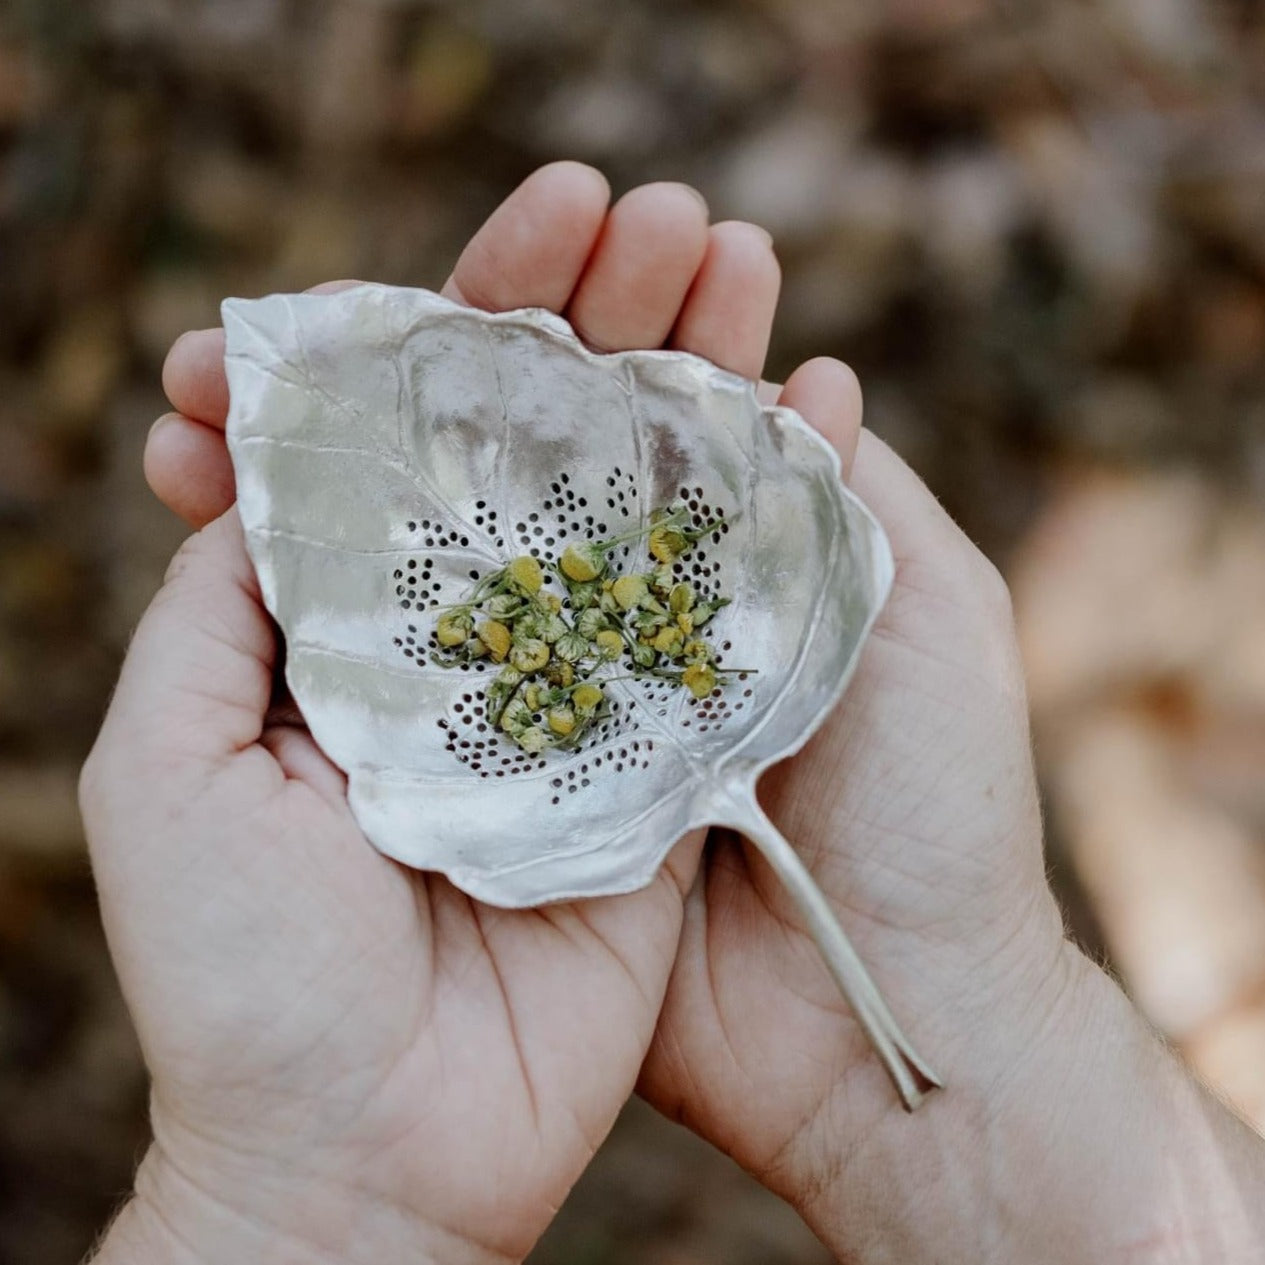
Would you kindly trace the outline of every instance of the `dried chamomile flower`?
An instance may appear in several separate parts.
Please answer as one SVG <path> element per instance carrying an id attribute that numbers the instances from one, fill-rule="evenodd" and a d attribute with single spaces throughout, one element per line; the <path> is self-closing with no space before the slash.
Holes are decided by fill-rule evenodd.
<path id="1" fill-rule="evenodd" d="M 596 634 L 593 640 L 594 645 L 601 658 L 608 660 L 617 659 L 623 651 L 625 643 L 623 637 L 616 631 L 612 629 L 604 629 Z"/>
<path id="2" fill-rule="evenodd" d="M 511 643 L 510 629 L 503 623 L 497 620 L 486 620 L 478 626 L 477 635 L 486 647 L 491 658 L 498 663 L 504 661 L 510 651 Z"/>
<path id="3" fill-rule="evenodd" d="M 579 542 L 568 544 L 559 561 L 559 569 L 566 578 L 581 583 L 597 580 L 606 569 L 606 552 L 601 546 L 591 542 Z"/>
<path id="4" fill-rule="evenodd" d="M 692 617 L 693 627 L 696 629 L 701 627 L 709 621 L 717 611 L 730 604 L 730 599 L 726 598 L 717 599 L 698 602 L 690 613 Z"/>
<path id="5" fill-rule="evenodd" d="M 711 663 L 715 662 L 715 655 L 709 643 L 703 639 L 697 638 L 684 644 L 681 653 L 681 657 L 690 662 Z"/>
<path id="6" fill-rule="evenodd" d="M 653 571 L 650 585 L 655 594 L 660 598 L 667 599 L 677 583 L 675 573 L 671 564 L 662 564 Z"/>
<path id="7" fill-rule="evenodd" d="M 533 723 L 533 714 L 531 708 L 526 701 L 520 698 L 513 698 L 507 704 L 501 714 L 499 723 L 502 729 L 512 736 L 516 737 Z"/>
<path id="8" fill-rule="evenodd" d="M 599 632 L 608 626 L 607 616 L 601 611 L 597 609 L 588 609 L 581 612 L 575 620 L 575 632 L 587 640 L 593 640 Z"/>
<path id="9" fill-rule="evenodd" d="M 516 595 L 507 593 L 494 595 L 488 599 L 484 605 L 484 609 L 491 618 L 502 621 L 513 617 L 515 613 L 523 609 L 524 604 L 522 599 Z"/>
<path id="10" fill-rule="evenodd" d="M 717 683 L 717 678 L 715 670 L 710 664 L 702 663 L 692 663 L 684 671 L 681 678 L 684 685 L 688 688 L 695 699 L 700 700 L 711 694 Z"/>
<path id="11" fill-rule="evenodd" d="M 601 591 L 599 583 L 595 582 L 571 584 L 568 589 L 569 605 L 574 612 L 583 612 L 596 605 L 599 599 Z"/>
<path id="12" fill-rule="evenodd" d="M 724 523 L 724 518 L 717 518 L 699 527 L 690 527 L 686 505 L 677 501 L 665 512 L 659 516 L 649 535 L 648 547 L 652 556 L 661 564 L 671 564 L 680 559 L 694 543 L 714 531 Z"/>
<path id="13" fill-rule="evenodd" d="M 638 640 L 631 648 L 631 654 L 635 665 L 642 668 L 652 668 L 657 660 L 657 653 L 652 645 Z"/>
<path id="14" fill-rule="evenodd" d="M 590 640 L 578 630 L 573 632 L 568 632 L 558 639 L 554 645 L 553 652 L 559 658 L 570 664 L 574 664 L 587 656 L 590 652 Z"/>
<path id="15" fill-rule="evenodd" d="M 537 609 L 527 609 L 513 621 L 513 631 L 515 642 L 521 642 L 527 639 L 543 639 L 543 635 L 547 617 L 543 612 Z"/>
<path id="16" fill-rule="evenodd" d="M 652 529 L 649 538 L 649 551 L 654 558 L 661 563 L 668 564 L 675 562 L 686 550 L 691 542 L 683 530 L 676 525 L 662 524 Z"/>
<path id="17" fill-rule="evenodd" d="M 633 615 L 631 622 L 641 637 L 648 640 L 652 639 L 668 622 L 667 616 L 651 610 L 642 610 Z"/>
<path id="18" fill-rule="evenodd" d="M 602 689 L 598 685 L 591 683 L 585 683 L 575 688 L 572 697 L 572 701 L 577 713 L 583 717 L 592 717 L 603 700 L 604 696 Z"/>
<path id="19" fill-rule="evenodd" d="M 511 585 L 526 596 L 534 595 L 542 589 L 544 576 L 542 569 L 537 559 L 530 555 L 523 555 L 513 559 L 504 570 Z"/>
<path id="20" fill-rule="evenodd" d="M 441 646 L 451 648 L 464 645 L 470 637 L 474 626 L 473 616 L 464 608 L 442 615 L 436 626 L 436 638 Z"/>
<path id="21" fill-rule="evenodd" d="M 673 626 L 668 626 L 659 631 L 653 640 L 652 644 L 657 651 L 670 657 L 674 656 L 681 648 L 684 638 L 680 628 Z"/>
<path id="22" fill-rule="evenodd" d="M 551 653 L 549 646 L 542 640 L 534 638 L 527 638 L 513 646 L 509 653 L 511 663 L 525 674 L 538 671 L 546 666 L 550 659 Z"/>
<path id="23" fill-rule="evenodd" d="M 548 726 L 551 732 L 560 737 L 569 737 L 575 728 L 577 721 L 575 710 L 568 706 L 557 706 L 550 709 L 546 718 Z"/>
<path id="24" fill-rule="evenodd" d="M 613 582 L 611 594 L 622 610 L 631 611 L 643 603 L 649 596 L 649 587 L 645 575 L 634 574 L 622 576 Z"/>
<path id="25" fill-rule="evenodd" d="M 535 726 L 531 726 L 523 730 L 514 737 L 518 745 L 526 753 L 532 755 L 540 755 L 550 744 L 549 739 L 545 731 Z"/>
<path id="26" fill-rule="evenodd" d="M 558 687 L 570 687 L 574 681 L 574 668 L 571 663 L 558 660 L 551 660 L 546 673 L 546 680 L 552 685 Z"/>
<path id="27" fill-rule="evenodd" d="M 566 622 L 558 614 L 546 613 L 543 618 L 540 636 L 546 643 L 551 645 L 555 643 L 561 638 L 568 634 L 569 628 Z"/>
<path id="28" fill-rule="evenodd" d="M 696 597 L 693 587 L 687 583 L 677 583 L 672 588 L 668 597 L 668 608 L 674 614 L 680 614 L 690 612 L 695 604 Z"/>

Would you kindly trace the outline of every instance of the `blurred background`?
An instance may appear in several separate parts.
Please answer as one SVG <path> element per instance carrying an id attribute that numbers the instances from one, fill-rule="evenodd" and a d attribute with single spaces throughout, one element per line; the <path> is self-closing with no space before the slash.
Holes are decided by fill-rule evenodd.
<path id="1" fill-rule="evenodd" d="M 164 409 L 157 382 L 165 348 L 183 329 L 216 324 L 218 300 L 353 276 L 438 287 L 465 237 L 524 174 L 562 155 L 600 164 L 619 191 L 644 179 L 683 178 L 706 193 L 716 218 L 754 218 L 774 232 L 787 279 L 769 377 L 819 352 L 849 358 L 867 387 L 867 421 L 914 465 L 1012 581 L 1028 669 L 1054 870 L 1077 936 L 1112 965 L 1150 1017 L 1209 1081 L 1265 1126 L 1265 12 L 1248 0 L 604 0 L 303 0 L 4 0 L 0 5 L 0 1265 L 73 1265 L 125 1192 L 146 1139 L 144 1079 L 100 934 L 73 791 L 130 631 L 182 532 L 144 489 L 139 458 L 148 424 Z M 691 1138 L 633 1105 L 535 1256 L 535 1265 L 822 1262 L 825 1257 L 792 1215 Z"/>

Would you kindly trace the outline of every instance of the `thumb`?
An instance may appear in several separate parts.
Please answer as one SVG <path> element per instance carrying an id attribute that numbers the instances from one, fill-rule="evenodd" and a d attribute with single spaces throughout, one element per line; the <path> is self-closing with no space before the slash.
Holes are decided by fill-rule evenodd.
<path id="1" fill-rule="evenodd" d="M 189 538 L 174 557 L 162 586 L 136 629 L 93 759 L 119 753 L 131 768 L 174 770 L 216 764 L 258 741 L 271 694 L 276 641 L 248 555 L 235 507 Z"/>

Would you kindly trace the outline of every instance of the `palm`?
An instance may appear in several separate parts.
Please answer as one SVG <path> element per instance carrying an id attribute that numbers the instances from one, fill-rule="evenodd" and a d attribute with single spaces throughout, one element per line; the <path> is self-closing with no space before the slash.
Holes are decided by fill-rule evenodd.
<path id="1" fill-rule="evenodd" d="M 158 1090 L 156 1125 L 177 1146 L 185 1135 L 225 1143 L 258 1157 L 318 1156 L 322 1166 L 352 1165 L 366 1188 L 407 1208 L 442 1189 L 445 1203 L 416 1210 L 433 1223 L 443 1223 L 446 1206 L 467 1210 L 456 1232 L 514 1255 L 531 1245 L 512 1229 L 530 1224 L 529 1210 L 556 1207 L 600 1141 L 631 1087 L 651 1034 L 676 945 L 682 900 L 671 867 L 648 889 L 631 897 L 524 912 L 497 911 L 471 901 L 442 879 L 415 874 L 371 851 L 338 794 L 337 777 L 304 732 L 273 729 L 221 771 L 178 827 L 194 863 L 167 877 L 164 899 L 183 916 L 158 931 L 165 942 L 144 975 L 127 979 Z M 115 938 L 124 940 L 145 899 L 124 893 L 109 912 Z M 470 1103 L 495 1111 L 495 1131 L 469 1131 Z M 190 995 L 185 982 L 196 972 L 211 982 Z M 251 824 L 224 837 L 222 823 L 231 817 Z"/>

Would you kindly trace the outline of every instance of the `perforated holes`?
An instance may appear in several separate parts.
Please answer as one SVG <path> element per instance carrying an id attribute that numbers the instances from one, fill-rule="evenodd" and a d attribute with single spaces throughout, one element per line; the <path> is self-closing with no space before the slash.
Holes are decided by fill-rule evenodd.
<path id="1" fill-rule="evenodd" d="M 453 719 L 439 718 L 436 724 L 445 736 L 445 749 L 460 762 L 482 778 L 513 776 L 544 769 L 547 761 L 511 747 L 482 718 L 482 702 L 465 693 L 453 706 Z"/>
<path id="2" fill-rule="evenodd" d="M 444 582 L 437 576 L 435 558 L 420 551 L 404 560 L 392 572 L 394 592 L 402 609 L 408 611 L 424 611 L 444 602 Z M 457 529 L 445 529 L 441 524 L 428 519 L 407 521 L 406 526 L 409 533 L 419 538 L 419 544 L 431 549 L 466 548 L 472 546 L 470 536 Z M 499 540 L 495 528 L 495 513 L 481 500 L 476 507 L 476 522 L 485 526 L 494 540 Z M 481 574 L 477 569 L 471 569 L 468 576 L 476 582 Z"/>
<path id="3" fill-rule="evenodd" d="M 625 521 L 633 517 L 630 502 L 630 492 L 634 498 L 636 494 L 636 477 L 630 474 L 625 476 L 619 467 L 614 467 L 612 474 L 605 480 L 608 491 L 605 501 L 606 507 Z"/>
<path id="4" fill-rule="evenodd" d="M 433 561 L 428 557 L 411 557 L 393 571 L 394 591 L 402 609 L 407 610 L 423 607 L 429 603 L 437 586 L 433 579 Z"/>
<path id="5" fill-rule="evenodd" d="M 505 550 L 505 542 L 499 530 L 497 519 L 497 511 L 484 500 L 480 500 L 475 503 L 473 519 L 474 526 L 481 529 L 499 550 Z"/>
<path id="6" fill-rule="evenodd" d="M 416 637 L 418 631 L 415 625 L 409 624 L 408 633 L 403 637 L 397 636 L 393 638 L 393 644 L 402 651 L 403 656 L 415 662 L 423 656 Z"/>

